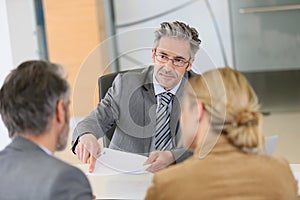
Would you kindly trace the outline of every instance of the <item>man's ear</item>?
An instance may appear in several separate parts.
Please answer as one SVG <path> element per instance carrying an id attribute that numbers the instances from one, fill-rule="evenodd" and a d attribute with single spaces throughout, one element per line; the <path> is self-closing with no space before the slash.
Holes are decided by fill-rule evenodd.
<path id="1" fill-rule="evenodd" d="M 192 67 L 192 65 L 195 59 L 193 58 L 191 58 L 189 62 L 188 67 L 185 69 L 188 71 L 190 71 Z"/>
<path id="2" fill-rule="evenodd" d="M 155 50 L 156 49 L 152 48 L 152 62 L 155 63 Z"/>
<path id="3" fill-rule="evenodd" d="M 56 118 L 58 122 L 64 122 L 66 113 L 65 114 L 64 102 L 61 98 L 59 101 L 58 99 L 56 110 Z"/>

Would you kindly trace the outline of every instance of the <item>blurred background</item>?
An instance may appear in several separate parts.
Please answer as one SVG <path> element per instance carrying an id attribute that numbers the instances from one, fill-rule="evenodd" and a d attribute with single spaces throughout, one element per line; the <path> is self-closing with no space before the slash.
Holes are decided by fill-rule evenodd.
<path id="1" fill-rule="evenodd" d="M 245 74 L 260 98 L 261 110 L 265 114 L 264 127 L 265 135 L 279 135 L 279 140 L 275 150 L 275 155 L 286 157 L 290 163 L 300 163 L 300 150 L 298 146 L 300 139 L 299 123 L 300 119 L 300 6 L 299 0 L 154 0 L 75 0 L 0 0 L 0 82 L 1 86 L 8 72 L 25 60 L 34 59 L 44 59 L 63 64 L 68 74 L 68 79 L 72 87 L 71 126 L 71 132 L 77 122 L 94 108 L 98 102 L 98 95 L 97 80 L 99 76 L 110 72 L 136 68 L 145 67 L 151 64 L 151 49 L 153 45 L 153 31 L 158 28 L 160 23 L 166 21 L 182 21 L 196 28 L 199 32 L 202 41 L 200 50 L 193 66 L 193 70 L 200 73 L 213 68 L 227 66 L 240 70 Z M 0 149 L 4 148 L 10 141 L 5 127 L 0 120 Z M 63 152 L 57 153 L 57 156 L 70 163 L 78 162 L 71 153 L 69 147 Z"/>

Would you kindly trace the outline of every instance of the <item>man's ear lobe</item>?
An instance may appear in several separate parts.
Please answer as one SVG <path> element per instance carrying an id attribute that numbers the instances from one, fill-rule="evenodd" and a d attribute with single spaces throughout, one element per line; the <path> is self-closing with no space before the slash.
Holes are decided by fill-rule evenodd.
<path id="1" fill-rule="evenodd" d="M 66 115 L 64 107 L 64 101 L 61 99 L 59 99 L 57 103 L 56 112 L 56 118 L 58 122 L 63 122 L 65 118 L 65 113 Z"/>
<path id="2" fill-rule="evenodd" d="M 154 64 L 155 60 L 155 50 L 156 49 L 152 48 L 152 61 Z"/>
<path id="3" fill-rule="evenodd" d="M 190 71 L 192 67 L 192 65 L 195 59 L 193 58 L 191 58 L 188 64 L 188 67 L 185 69 L 188 71 Z"/>

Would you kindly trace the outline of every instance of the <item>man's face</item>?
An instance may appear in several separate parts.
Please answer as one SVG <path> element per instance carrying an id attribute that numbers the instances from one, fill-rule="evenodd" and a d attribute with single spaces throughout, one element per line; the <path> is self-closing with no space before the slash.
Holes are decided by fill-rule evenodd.
<path id="1" fill-rule="evenodd" d="M 173 88 L 179 83 L 183 76 L 185 72 L 190 70 L 192 66 L 194 59 L 190 57 L 190 46 L 189 42 L 177 39 L 170 37 L 162 37 L 160 40 L 158 45 L 156 49 L 152 49 L 152 58 L 154 65 L 154 74 L 157 80 L 161 86 L 167 90 L 171 90 Z M 178 62 L 176 61 L 181 60 L 185 63 L 181 67 L 174 65 L 174 62 Z M 166 62 L 162 62 L 158 57 L 168 60 Z M 169 59 L 176 59 L 172 60 Z"/>

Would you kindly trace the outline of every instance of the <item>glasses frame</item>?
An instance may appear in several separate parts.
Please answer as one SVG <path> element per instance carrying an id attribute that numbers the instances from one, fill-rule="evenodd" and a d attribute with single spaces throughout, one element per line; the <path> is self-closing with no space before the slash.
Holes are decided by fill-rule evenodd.
<path id="1" fill-rule="evenodd" d="M 179 66 L 174 64 L 175 59 L 179 59 L 177 58 L 170 58 L 166 55 L 161 54 L 157 54 L 157 49 L 155 49 L 154 54 L 154 55 L 159 62 L 162 63 L 167 63 L 170 59 L 172 63 L 172 64 L 177 67 L 180 68 L 184 67 L 186 63 L 187 64 L 188 63 L 189 65 L 191 58 L 191 57 L 187 60 L 183 59 L 185 58 L 182 59 L 178 58 L 183 61 L 184 64 L 181 66 Z M 166 61 L 165 62 L 163 61 L 159 61 L 157 58 L 157 56 L 161 56 L 161 55 L 166 57 Z"/>

